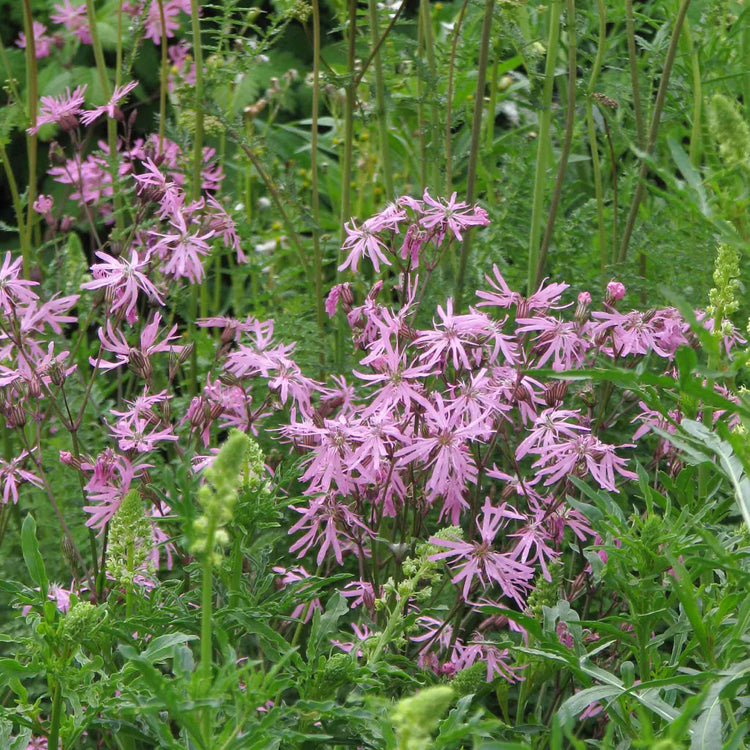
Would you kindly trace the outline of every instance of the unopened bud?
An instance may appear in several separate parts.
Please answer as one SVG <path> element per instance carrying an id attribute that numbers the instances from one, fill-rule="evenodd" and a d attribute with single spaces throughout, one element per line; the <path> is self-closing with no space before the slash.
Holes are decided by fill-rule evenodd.
<path id="1" fill-rule="evenodd" d="M 11 428 L 19 428 L 24 426 L 27 420 L 25 408 L 21 404 L 15 403 L 9 406 L 6 411 L 6 416 L 7 426 Z"/>
<path id="2" fill-rule="evenodd" d="M 53 361 L 48 368 L 48 373 L 53 384 L 59 387 L 65 382 L 66 376 L 64 367 L 58 361 Z"/>
<path id="3" fill-rule="evenodd" d="M 194 347 L 194 342 L 190 342 L 185 345 L 178 355 L 177 361 L 178 365 L 184 364 L 191 357 Z"/>
<path id="4" fill-rule="evenodd" d="M 372 287 L 368 293 L 366 298 L 370 301 L 374 301 L 377 298 L 381 291 L 383 286 L 383 280 L 378 280 Z"/>
<path id="5" fill-rule="evenodd" d="M 39 398 L 42 393 L 42 381 L 36 374 L 32 374 L 30 378 L 27 380 L 28 388 L 28 394 L 33 398 Z"/>
<path id="6" fill-rule="evenodd" d="M 149 381 L 153 374 L 153 369 L 150 361 L 146 355 L 139 349 L 131 348 L 129 354 L 128 363 L 131 370 L 137 375 Z"/>
<path id="7" fill-rule="evenodd" d="M 81 468 L 81 464 L 80 460 L 75 458 L 71 452 L 62 450 L 59 452 L 59 456 L 61 463 L 72 467 L 78 470 Z"/>
<path id="8" fill-rule="evenodd" d="M 568 387 L 568 381 L 560 380 L 547 385 L 544 394 L 545 403 L 550 408 L 558 405 L 563 401 L 567 393 Z"/>

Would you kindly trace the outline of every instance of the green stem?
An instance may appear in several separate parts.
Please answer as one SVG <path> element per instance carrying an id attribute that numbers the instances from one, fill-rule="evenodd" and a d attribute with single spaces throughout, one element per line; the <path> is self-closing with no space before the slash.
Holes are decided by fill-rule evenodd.
<path id="1" fill-rule="evenodd" d="M 694 44 L 688 19 L 686 18 L 684 24 L 684 36 L 688 54 L 691 61 L 691 65 L 693 89 L 693 119 L 690 138 L 689 155 L 691 164 L 697 168 L 700 162 L 702 150 L 702 106 L 703 102 L 699 50 Z"/>
<path id="2" fill-rule="evenodd" d="M 743 103 L 746 122 L 750 123 L 750 18 L 745 18 L 742 30 L 742 52 L 741 61 L 743 73 L 743 78 L 742 82 L 743 88 Z M 744 15 L 750 17 L 750 10 L 745 6 Z"/>
<path id="3" fill-rule="evenodd" d="M 284 208 L 278 191 L 275 185 L 252 150 L 244 143 L 239 135 L 229 127 L 226 133 L 235 140 L 247 156 L 268 190 L 281 218 L 288 236 L 293 245 L 300 263 L 306 276 L 310 279 L 310 270 L 298 235 L 291 221 Z"/>
<path id="4" fill-rule="evenodd" d="M 206 697 L 210 694 L 212 671 L 212 557 L 216 527 L 216 521 L 211 517 L 207 532 L 206 547 L 202 563 L 201 618 L 200 653 L 201 662 L 199 667 L 202 687 L 202 697 Z M 209 747 L 210 745 L 211 719 L 211 708 L 205 707 L 203 715 L 203 732 Z"/>
<path id="5" fill-rule="evenodd" d="M 388 137 L 388 126 L 385 99 L 385 88 L 381 56 L 377 50 L 379 38 L 379 32 L 377 10 L 377 0 L 368 0 L 369 19 L 375 80 L 376 106 L 376 116 L 383 173 L 387 201 L 393 200 L 395 196 L 393 181 L 393 174 Z M 319 64 L 319 60 L 314 61 Z"/>
<path id="6" fill-rule="evenodd" d="M 230 586 L 229 590 L 230 594 L 229 601 L 231 606 L 239 606 L 239 593 L 242 577 L 242 565 L 243 557 L 241 547 L 241 538 L 238 532 L 234 540 L 231 554 L 230 571 Z"/>
<path id="7" fill-rule="evenodd" d="M 540 249 L 534 288 L 541 283 L 552 235 L 566 169 L 572 143 L 574 126 L 576 91 L 576 37 L 575 4 L 574 0 L 566 0 L 566 9 L 568 40 L 568 78 L 567 107 L 564 139 L 555 183 L 546 226 Z"/>
<path id="8" fill-rule="evenodd" d="M 357 5 L 357 0 L 349 0 L 349 11 L 347 33 L 347 72 L 350 78 L 347 83 L 345 93 L 344 132 L 344 147 L 342 163 L 341 186 L 341 213 L 340 217 L 341 233 L 340 237 L 342 245 L 346 235 L 345 224 L 351 217 L 351 192 L 353 141 L 354 134 L 353 122 L 356 87 L 354 78 L 355 74 L 356 15 Z"/>
<path id="9" fill-rule="evenodd" d="M 681 0 L 677 16 L 675 20 L 669 47 L 666 56 L 654 107 L 646 145 L 645 156 L 642 160 L 638 175 L 638 179 L 622 238 L 618 258 L 619 263 L 624 262 L 627 256 L 628 249 L 639 207 L 645 191 L 645 180 L 648 169 L 648 158 L 653 152 L 659 129 L 661 115 L 666 97 L 666 93 L 674 62 L 680 34 L 690 1 L 691 0 Z"/>
<path id="10" fill-rule="evenodd" d="M 532 294 L 537 274 L 541 228 L 541 224 L 546 176 L 548 143 L 551 120 L 551 108 L 554 83 L 554 72 L 557 55 L 560 29 L 560 0 L 551 0 L 548 9 L 548 19 L 549 29 L 545 67 L 545 76 L 537 141 L 537 154 L 533 194 L 529 246 L 529 254 L 527 282 L 527 293 Z"/>
<path id="11" fill-rule="evenodd" d="M 119 0 L 118 6 L 117 25 L 116 63 L 115 66 L 115 86 L 120 87 L 122 80 L 122 52 L 123 48 L 122 41 L 122 26 L 123 4 L 123 0 Z M 162 28 L 164 29 L 163 20 L 162 22 Z"/>
<path id="12" fill-rule="evenodd" d="M 59 744 L 59 733 L 62 716 L 62 690 L 59 682 L 55 681 L 53 691 L 53 695 L 52 710 L 50 724 L 50 730 L 48 736 L 47 747 L 57 750 Z"/>
<path id="13" fill-rule="evenodd" d="M 439 113 L 436 95 L 437 71 L 434 50 L 435 46 L 431 13 L 429 0 L 420 0 L 420 18 L 423 28 L 424 49 L 426 54 L 427 66 L 430 76 L 428 89 L 431 93 L 432 104 L 430 106 L 430 132 L 429 147 L 426 152 L 430 154 L 428 167 L 429 179 L 429 186 L 434 190 L 438 189 L 438 181 L 439 163 L 435 153 L 439 140 Z"/>
<path id="14" fill-rule="evenodd" d="M 159 115 L 158 144 L 158 153 L 162 155 L 165 129 L 166 111 L 166 99 L 168 83 L 168 46 L 166 32 L 166 22 L 164 10 L 164 0 L 158 0 L 161 28 L 162 28 L 161 51 L 160 74 L 160 91 L 159 102 L 160 106 Z"/>
<path id="15" fill-rule="evenodd" d="M 86 0 L 87 18 L 89 24 L 96 67 L 105 100 L 110 100 L 112 93 L 107 74 L 107 69 L 101 42 L 98 32 L 98 28 L 93 0 Z M 112 177 L 113 185 L 117 185 L 119 181 L 117 161 L 117 143 L 116 120 L 107 117 L 107 128 L 110 172 Z M 116 189 L 113 194 L 115 206 L 115 225 L 118 232 L 122 231 L 124 227 L 122 211 L 122 193 Z"/>
<path id="16" fill-rule="evenodd" d="M 191 18 L 193 42 L 193 54 L 195 62 L 195 131 L 193 149 L 193 155 L 192 196 L 193 200 L 199 200 L 201 191 L 201 175 L 204 132 L 203 101 L 203 62 L 199 15 L 199 5 L 198 0 L 191 0 Z"/>
<path id="17" fill-rule="evenodd" d="M 633 0 L 626 0 L 625 6 L 626 16 L 626 30 L 631 86 L 633 94 L 633 103 L 636 126 L 636 139 L 638 146 L 642 151 L 645 146 L 645 125 L 640 94 L 640 90 L 638 70 L 638 58 L 635 39 L 635 34 Z"/>
<path id="18" fill-rule="evenodd" d="M 313 36 L 313 84 L 311 150 L 311 176 L 313 227 L 314 279 L 314 290 L 316 302 L 316 318 L 320 336 L 322 341 L 325 327 L 324 306 L 322 287 L 322 254 L 320 244 L 320 216 L 318 166 L 318 127 L 320 92 L 320 12 L 318 0 L 312 0 Z M 324 362 L 324 347 L 320 347 L 320 363 L 322 368 Z M 376 59 L 376 71 L 379 67 L 379 59 Z"/>
<path id="19" fill-rule="evenodd" d="M 468 166 L 466 194 L 466 202 L 471 205 L 474 201 L 477 166 L 479 155 L 482 118 L 484 107 L 484 96 L 491 38 L 490 39 L 493 18 L 494 0 L 485 0 L 483 20 L 480 43 L 471 137 L 471 142 Z M 465 281 L 466 268 L 471 249 L 472 232 L 467 231 L 462 244 L 456 288 L 456 294 L 457 310 L 461 310 Z"/>
<path id="20" fill-rule="evenodd" d="M 31 127 L 35 128 L 37 123 L 38 103 L 38 73 L 32 15 L 30 0 L 23 0 L 23 21 L 26 40 L 25 55 L 25 67 L 27 98 L 27 111 Z M 28 164 L 27 215 L 25 226 L 25 235 L 22 242 L 23 265 L 24 275 L 27 279 L 30 274 L 32 234 L 35 221 L 35 214 L 33 207 L 37 194 L 38 135 L 26 133 Z"/>
<path id="21" fill-rule="evenodd" d="M 587 90 L 586 107 L 586 114 L 587 130 L 593 170 L 597 216 L 598 238 L 600 258 L 600 285 L 603 294 L 606 283 L 607 245 L 606 228 L 604 217 L 603 192 L 600 161 L 593 117 L 593 106 L 591 98 L 594 92 L 596 83 L 602 64 L 606 38 L 606 13 L 603 0 L 597 0 L 599 24 L 597 51 Z"/>
<path id="22" fill-rule="evenodd" d="M 448 73 L 448 78 L 446 100 L 445 157 L 446 179 L 446 195 L 452 195 L 452 158 L 451 154 L 452 128 L 452 113 L 453 83 L 458 41 L 462 24 L 468 3 L 468 0 L 464 0 L 459 15 L 452 33 L 453 35 Z"/>

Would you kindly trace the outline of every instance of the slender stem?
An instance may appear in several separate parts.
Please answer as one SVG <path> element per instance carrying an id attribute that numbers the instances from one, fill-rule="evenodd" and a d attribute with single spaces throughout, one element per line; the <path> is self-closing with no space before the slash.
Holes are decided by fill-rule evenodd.
<path id="1" fill-rule="evenodd" d="M 616 163 L 613 144 L 609 125 L 605 113 L 601 111 L 610 160 L 610 164 L 613 194 L 613 215 L 612 258 L 612 263 L 616 262 L 618 242 L 619 193 L 618 188 L 617 163 Z"/>
<path id="2" fill-rule="evenodd" d="M 602 64 L 606 40 L 606 13 L 603 0 L 597 0 L 597 6 L 599 21 L 599 28 L 597 46 L 597 51 L 587 90 L 586 107 L 586 114 L 587 130 L 593 170 L 597 216 L 598 238 L 600 258 L 600 285 L 603 294 L 606 283 L 607 245 L 606 228 L 604 217 L 603 192 L 600 161 L 593 117 L 593 104 L 591 99 Z"/>
<path id="3" fill-rule="evenodd" d="M 277 188 L 267 173 L 266 173 L 257 157 L 249 147 L 244 143 L 239 135 L 230 128 L 227 128 L 227 134 L 235 140 L 243 151 L 248 157 L 268 190 L 275 205 L 280 215 L 290 240 L 295 248 L 298 259 L 308 279 L 310 278 L 310 270 L 298 235 L 284 208 Z"/>
<path id="4" fill-rule="evenodd" d="M 423 192 L 427 185 L 426 152 L 424 102 L 424 93 L 422 77 L 419 70 L 417 72 L 416 84 L 417 100 L 417 121 L 418 143 L 420 186 L 420 194 Z M 417 57 L 421 58 L 423 50 L 424 41 L 423 24 L 421 21 L 422 15 L 420 12 L 417 35 Z"/>
<path id="5" fill-rule="evenodd" d="M 423 28 L 423 37 L 429 75 L 428 89 L 432 103 L 430 107 L 430 137 L 427 152 L 430 156 L 428 165 L 429 181 L 431 189 L 439 189 L 438 181 L 439 165 L 437 156 L 435 152 L 439 139 L 439 113 L 436 95 L 437 71 L 434 50 L 435 45 L 431 12 L 429 0 L 420 0 L 420 18 Z"/>
<path id="6" fill-rule="evenodd" d="M 471 142 L 468 166 L 466 194 L 466 203 L 473 204 L 475 197 L 475 187 L 477 167 L 479 155 L 482 118 L 484 107 L 484 96 L 486 81 L 494 6 L 494 0 L 485 0 L 483 20 L 480 43 L 471 137 Z M 467 231 L 462 244 L 456 288 L 456 296 L 457 310 L 461 309 L 464 289 L 466 268 L 471 249 L 472 232 Z"/>
<path id="7" fill-rule="evenodd" d="M 120 87 L 122 80 L 122 53 L 123 49 L 122 38 L 122 27 L 123 5 L 123 0 L 119 0 L 118 6 L 117 25 L 116 63 L 115 66 L 115 86 Z M 162 28 L 164 28 L 163 21 L 162 22 Z"/>
<path id="8" fill-rule="evenodd" d="M 158 153 L 162 155 L 165 129 L 166 111 L 166 98 L 168 82 L 168 46 L 166 32 L 166 22 L 164 10 L 164 0 L 158 0 L 161 27 L 162 31 L 161 48 L 160 79 L 160 93 L 159 100 L 160 104 L 159 117 L 158 142 Z"/>
<path id="9" fill-rule="evenodd" d="M 200 652 L 201 658 L 200 669 L 202 677 L 204 698 L 210 691 L 212 671 L 212 565 L 213 539 L 215 531 L 215 522 L 211 519 L 207 545 L 203 560 L 201 602 L 201 621 Z M 203 729 L 206 740 L 210 747 L 211 715 L 210 707 L 205 707 L 203 715 Z"/>
<path id="10" fill-rule="evenodd" d="M 192 198 L 197 201 L 200 197 L 201 185 L 201 175 L 204 132 L 203 101 L 203 63 L 198 0 L 191 0 L 191 18 L 193 42 L 193 54 L 195 62 L 195 129 L 193 151 Z"/>
<path id="11" fill-rule="evenodd" d="M 541 283 L 552 235 L 566 169 L 572 143 L 574 126 L 576 94 L 576 39 L 575 4 L 574 0 L 566 0 L 566 9 L 568 40 L 568 88 L 566 120 L 564 139 L 562 148 L 546 226 L 540 249 L 534 288 Z"/>
<path id="12" fill-rule="evenodd" d="M 702 150 L 702 109 L 703 101 L 699 51 L 693 41 L 688 18 L 684 22 L 684 37 L 687 49 L 691 62 L 691 66 L 693 89 L 693 113 L 689 152 L 690 163 L 695 167 L 699 166 Z"/>
<path id="13" fill-rule="evenodd" d="M 346 235 L 345 224 L 351 217 L 351 192 L 353 143 L 354 133 L 353 122 L 356 88 L 354 67 L 355 63 L 356 21 L 357 0 L 349 0 L 349 11 L 347 31 L 347 71 L 350 77 L 347 83 L 345 93 L 344 130 L 344 148 L 342 160 L 341 189 L 341 211 L 340 220 L 342 245 Z"/>
<path id="14" fill-rule="evenodd" d="M 318 165 L 318 127 L 320 92 L 320 12 L 318 0 L 312 0 L 313 36 L 313 82 L 311 150 L 311 176 L 313 227 L 314 279 L 314 290 L 316 302 L 316 317 L 321 338 L 324 334 L 325 325 L 323 296 L 322 289 L 322 256 L 320 244 L 320 217 L 319 194 Z M 321 367 L 324 363 L 324 347 L 320 347 L 320 355 Z M 376 71 L 379 64 L 376 60 Z"/>
<path id="15" fill-rule="evenodd" d="M 661 114 L 666 98 L 666 93 L 675 57 L 681 31 L 690 0 L 681 0 L 677 16 L 675 20 L 669 47 L 667 53 L 654 106 L 645 152 L 645 156 L 642 160 L 638 175 L 638 179 L 622 238 L 618 258 L 618 262 L 624 262 L 627 256 L 628 249 L 640 203 L 645 192 L 645 180 L 648 169 L 648 159 L 653 151 L 659 129 Z"/>
<path id="16" fill-rule="evenodd" d="M 377 7 L 377 0 L 368 0 L 369 19 L 373 61 L 375 77 L 376 115 L 384 183 L 387 200 L 393 200 L 395 196 L 393 181 L 393 174 L 388 137 L 388 127 L 385 98 L 385 87 L 382 62 L 380 54 L 375 50 L 378 45 L 379 33 Z"/>
<path id="17" fill-rule="evenodd" d="M 742 83 L 744 112 L 746 121 L 750 124 L 750 20 L 745 17 L 742 29 L 742 47 L 741 64 L 743 72 L 743 78 Z M 750 14 L 747 7 L 745 7 L 744 15 Z"/>
<path id="18" fill-rule="evenodd" d="M 31 127 L 36 129 L 38 108 L 38 74 L 32 12 L 30 0 L 23 0 L 23 21 L 26 40 L 25 53 L 25 65 L 27 100 L 27 111 Z M 37 196 L 37 181 L 38 137 L 36 132 L 30 135 L 27 131 L 26 138 L 27 145 L 28 165 L 27 215 L 25 226 L 25 233 L 22 243 L 23 266 L 24 276 L 28 279 L 30 273 L 32 233 L 35 220 L 35 214 L 33 206 Z"/>
<path id="19" fill-rule="evenodd" d="M 548 143 L 551 120 L 551 108 L 554 83 L 554 73 L 558 47 L 560 27 L 560 0 L 550 0 L 548 14 L 549 29 L 545 67 L 545 76 L 537 141 L 537 151 L 529 245 L 529 256 L 527 282 L 527 293 L 532 294 L 537 274 L 541 228 L 541 219 L 543 207 L 546 175 Z"/>
<path id="20" fill-rule="evenodd" d="M 638 58 L 635 39 L 635 34 L 633 0 L 626 0 L 625 6 L 626 14 L 626 30 L 631 86 L 633 93 L 633 103 L 636 125 L 636 140 L 639 148 L 643 150 L 645 146 L 645 124 L 643 114 L 640 92 L 638 69 Z"/>
<path id="21" fill-rule="evenodd" d="M 59 745 L 59 733 L 62 716 L 62 707 L 63 703 L 62 696 L 62 690 L 59 681 L 55 680 L 54 685 L 53 692 L 52 711 L 50 721 L 50 729 L 47 741 L 47 747 L 57 749 Z"/>
<path id="22" fill-rule="evenodd" d="M 358 86 L 376 55 L 378 55 L 380 48 L 389 35 L 407 4 L 408 0 L 402 0 L 401 4 L 393 16 L 384 32 L 372 49 L 369 56 L 360 69 L 354 78 L 354 86 Z"/>
<path id="23" fill-rule="evenodd" d="M 451 130 L 452 126 L 452 112 L 453 84 L 458 41 L 460 35 L 460 31 L 468 4 L 468 0 L 464 0 L 457 20 L 454 28 L 448 72 L 448 78 L 446 100 L 445 158 L 446 178 L 446 195 L 452 194 L 452 165 L 451 148 L 452 134 Z"/>

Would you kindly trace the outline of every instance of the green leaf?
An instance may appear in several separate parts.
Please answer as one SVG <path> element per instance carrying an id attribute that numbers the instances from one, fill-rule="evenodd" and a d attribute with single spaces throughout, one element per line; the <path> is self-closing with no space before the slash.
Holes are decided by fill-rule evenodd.
<path id="1" fill-rule="evenodd" d="M 327 602 L 325 612 L 321 615 L 320 610 L 315 610 L 311 631 L 307 646 L 306 655 L 309 664 L 322 652 L 324 644 L 328 644 L 328 637 L 336 632 L 338 620 L 348 611 L 348 606 L 346 601 L 339 593 L 335 593 Z"/>
<path id="2" fill-rule="evenodd" d="M 558 711 L 558 715 L 563 722 L 578 717 L 589 705 L 598 701 L 605 700 L 622 695 L 622 689 L 616 686 L 605 685 L 601 685 L 584 689 L 571 696 L 563 703 Z"/>
<path id="3" fill-rule="evenodd" d="M 23 556 L 32 581 L 39 587 L 42 599 L 46 601 L 48 589 L 48 579 L 43 559 L 39 550 L 38 542 L 36 536 L 36 524 L 32 514 L 27 514 L 23 522 L 21 533 L 21 543 Z"/>
<path id="4" fill-rule="evenodd" d="M 689 158 L 680 144 L 673 139 L 668 137 L 667 142 L 673 159 L 688 184 L 692 188 L 698 199 L 698 205 L 701 212 L 705 217 L 710 217 L 712 212 L 708 202 L 705 190 L 700 176 L 691 163 Z"/>

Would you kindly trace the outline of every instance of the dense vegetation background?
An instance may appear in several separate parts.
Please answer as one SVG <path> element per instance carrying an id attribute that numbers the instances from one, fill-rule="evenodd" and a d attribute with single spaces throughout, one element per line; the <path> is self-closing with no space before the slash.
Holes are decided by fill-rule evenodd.
<path id="1" fill-rule="evenodd" d="M 0 162 L 0 404 L 2 428 L 0 743 L 3 747 L 442 747 L 742 747 L 746 737 L 750 662 L 748 418 L 750 11 L 744 3 L 703 0 L 499 2 L 196 2 L 192 0 L 20 0 L 0 3 Z"/>

